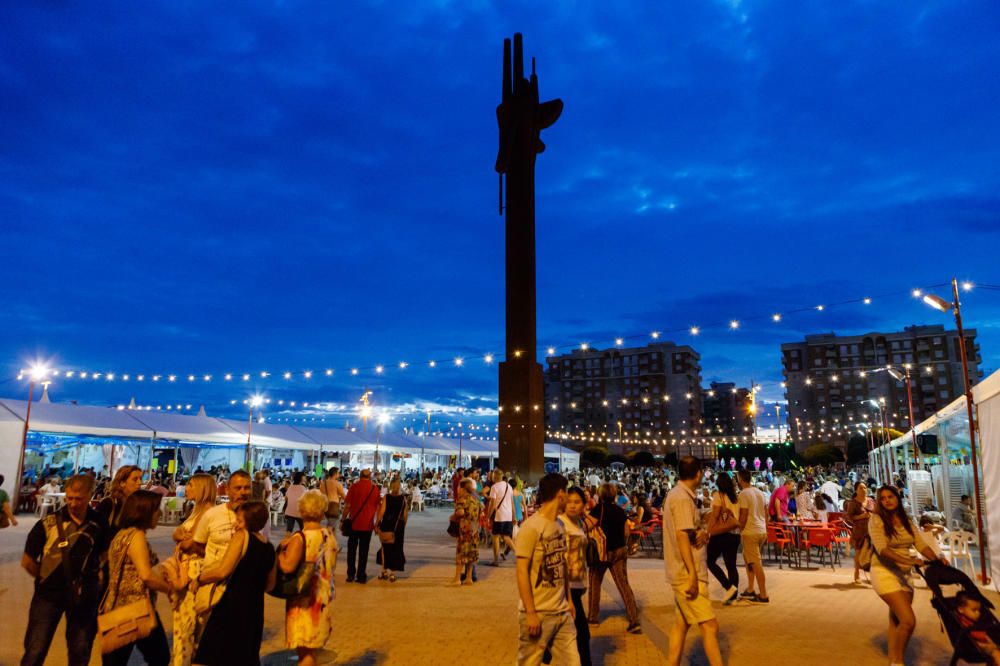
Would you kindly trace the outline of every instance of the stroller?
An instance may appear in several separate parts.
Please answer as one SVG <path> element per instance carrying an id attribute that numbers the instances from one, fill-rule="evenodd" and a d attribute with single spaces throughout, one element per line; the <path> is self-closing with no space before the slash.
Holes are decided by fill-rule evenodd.
<path id="1" fill-rule="evenodd" d="M 981 592 L 973 581 L 961 570 L 938 562 L 916 569 L 924 579 L 932 593 L 931 604 L 938 614 L 954 650 L 950 665 L 954 666 L 960 659 L 973 664 L 987 663 L 988 659 L 978 648 L 968 633 L 975 631 L 985 632 L 995 643 L 1000 644 L 1000 622 L 991 612 L 994 606 Z M 956 585 L 968 596 L 981 601 L 981 614 L 979 620 L 972 626 L 963 626 L 958 613 L 957 589 L 947 596 L 943 588 Z"/>

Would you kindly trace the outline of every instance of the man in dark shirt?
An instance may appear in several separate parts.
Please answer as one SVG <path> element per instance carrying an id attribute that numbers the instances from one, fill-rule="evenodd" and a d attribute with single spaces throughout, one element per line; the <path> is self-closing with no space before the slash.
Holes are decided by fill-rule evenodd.
<path id="1" fill-rule="evenodd" d="M 36 580 L 30 608 L 28 625 L 24 640 L 25 652 L 21 662 L 22 666 L 40 666 L 44 663 L 54 634 L 62 616 L 66 614 L 66 640 L 69 666 L 88 665 L 97 628 L 97 614 L 100 597 L 101 556 L 106 547 L 106 529 L 99 515 L 89 507 L 94 488 L 94 479 L 86 474 L 70 477 L 66 485 L 66 505 L 59 511 L 37 522 L 29 533 L 20 565 Z"/>

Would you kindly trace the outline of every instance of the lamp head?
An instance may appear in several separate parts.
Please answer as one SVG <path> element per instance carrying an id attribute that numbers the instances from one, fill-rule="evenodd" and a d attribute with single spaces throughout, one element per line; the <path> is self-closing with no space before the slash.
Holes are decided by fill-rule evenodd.
<path id="1" fill-rule="evenodd" d="M 263 397 L 259 395 L 253 395 L 250 400 L 250 405 L 255 408 L 260 407 L 263 403 Z"/>
<path id="2" fill-rule="evenodd" d="M 953 303 L 933 294 L 925 294 L 922 299 L 924 303 L 935 309 L 936 309 L 942 312 L 949 312 L 954 307 Z"/>
<path id="3" fill-rule="evenodd" d="M 35 363 L 29 368 L 28 373 L 32 381 L 39 381 L 47 377 L 50 369 L 44 364 Z"/>
<path id="4" fill-rule="evenodd" d="M 898 370 L 891 367 L 887 369 L 888 374 L 898 381 L 902 381 L 905 375 Z"/>

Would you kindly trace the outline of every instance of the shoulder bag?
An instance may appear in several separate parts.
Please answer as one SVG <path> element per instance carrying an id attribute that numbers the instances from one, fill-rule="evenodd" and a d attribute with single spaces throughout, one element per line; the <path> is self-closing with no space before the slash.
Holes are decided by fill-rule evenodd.
<path id="1" fill-rule="evenodd" d="M 344 518 L 341 522 L 341 531 L 344 536 L 349 536 L 353 529 L 353 515 Z M 375 490 L 377 486 L 372 481 L 372 487 L 361 505 L 362 509 L 366 506 L 368 501 Z M 354 507 L 351 507 L 351 515 L 355 512 Z"/>
<path id="2" fill-rule="evenodd" d="M 869 536 L 865 536 L 858 551 L 857 558 L 859 568 L 865 571 L 870 571 L 874 550 L 871 540 Z"/>
<path id="3" fill-rule="evenodd" d="M 379 530 L 378 535 L 380 542 L 383 546 L 387 545 L 391 545 L 395 543 L 395 531 L 399 528 L 399 523 L 402 517 L 405 506 L 401 506 L 394 528 L 390 531 Z M 405 498 L 404 503 L 405 505 Z"/>
<path id="4" fill-rule="evenodd" d="M 219 602 L 225 593 L 229 580 L 231 575 L 222 580 L 209 584 L 199 586 L 195 594 L 195 600 L 194 605 L 196 614 L 201 615 L 209 613 Z M 241 560 L 248 550 L 250 535 L 248 531 L 242 549 Z"/>
<path id="5" fill-rule="evenodd" d="M 142 599 L 128 604 L 116 607 L 108 611 L 104 610 L 104 605 L 107 601 L 110 586 L 100 604 L 97 622 L 102 654 L 107 654 L 150 635 L 157 625 L 157 619 L 148 590 Z M 129 556 L 129 550 L 132 538 L 130 537 L 123 550 L 122 559 L 115 588 L 115 601 L 117 602 L 126 561 Z"/>
<path id="6" fill-rule="evenodd" d="M 302 596 L 308 593 L 313 578 L 318 575 L 323 565 L 326 556 L 327 532 L 323 530 L 323 539 L 315 562 L 309 562 L 306 557 L 307 543 L 304 533 L 300 530 L 296 534 L 302 536 L 303 542 L 303 550 L 302 561 L 295 571 L 289 574 L 282 571 L 276 560 L 276 578 L 274 587 L 267 593 L 277 598 L 287 599 Z"/>
<path id="7" fill-rule="evenodd" d="M 588 538 L 587 545 L 586 556 L 588 567 L 594 567 L 608 562 L 607 552 L 607 540 L 601 524 L 603 520 L 604 507 L 602 502 L 601 511 L 601 516 L 598 520 L 588 514 L 584 517 L 587 525 L 586 533 Z"/>

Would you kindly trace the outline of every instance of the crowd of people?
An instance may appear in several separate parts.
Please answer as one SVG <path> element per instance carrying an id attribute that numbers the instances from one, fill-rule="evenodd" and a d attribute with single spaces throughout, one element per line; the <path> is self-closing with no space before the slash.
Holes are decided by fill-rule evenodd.
<path id="1" fill-rule="evenodd" d="M 770 603 L 762 554 L 769 526 L 807 518 L 825 525 L 832 512 L 850 529 L 855 584 L 866 585 L 862 570 L 889 611 L 888 654 L 890 664 L 900 664 L 915 626 L 911 568 L 932 562 L 947 563 L 933 535 L 943 528 L 925 514 L 917 526 L 904 509 L 905 478 L 868 493 L 875 482 L 862 470 L 809 468 L 786 472 L 719 469 L 686 456 L 674 467 L 588 469 L 544 476 L 534 487 L 513 473 L 478 468 L 400 472 L 329 468 L 324 474 L 198 470 L 173 485 L 161 475 L 146 476 L 140 467 L 124 465 L 109 480 L 89 469 L 63 480 L 42 475 L 39 491 L 65 493 L 63 507 L 37 521 L 28 534 L 21 565 L 35 580 L 22 664 L 44 664 L 57 625 L 64 616 L 69 663 L 86 663 L 98 635 L 105 664 L 126 664 L 136 649 L 149 664 L 258 664 L 264 625 L 265 593 L 285 600 L 285 643 L 308 666 L 331 637 L 335 568 L 345 540 L 347 553 L 346 583 L 366 584 L 373 535 L 380 579 L 395 583 L 406 564 L 405 541 L 409 513 L 427 496 L 447 496 L 452 503 L 447 532 L 455 541 L 454 587 L 476 585 L 482 549 L 493 554 L 487 565 L 500 566 L 513 553 L 517 577 L 520 664 L 591 664 L 590 627 L 599 623 L 602 580 L 610 572 L 625 609 L 628 634 L 642 634 L 639 609 L 628 576 L 628 564 L 649 524 L 662 527 L 662 554 L 677 608 L 670 634 L 668 662 L 680 664 L 686 632 L 696 626 L 710 664 L 723 664 L 719 624 L 708 593 L 709 573 L 722 585 L 722 603 L 746 606 Z M 174 552 L 159 562 L 146 534 L 159 523 L 164 497 L 181 503 L 183 519 L 173 532 Z M 156 614 L 156 594 L 168 595 L 172 616 L 172 644 Z M 976 646 L 995 663 L 1000 652 L 990 636 L 977 631 Z M 284 516 L 285 535 L 274 548 L 271 541 L 272 517 Z M 16 525 L 7 495 L 0 489 L 0 518 Z M 960 602 L 962 617 L 978 616 L 976 597 Z M 742 589 L 737 561 L 741 551 L 746 571 Z"/>

